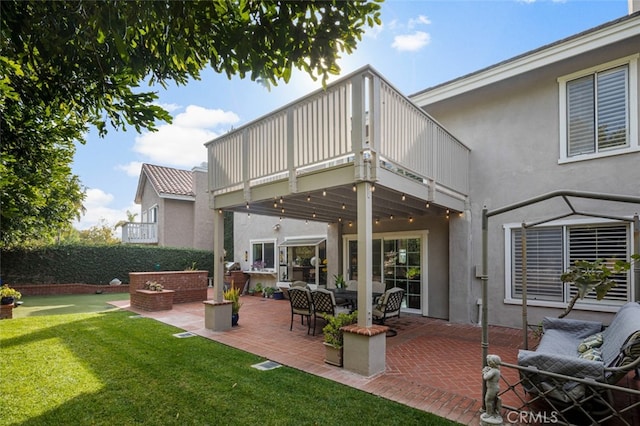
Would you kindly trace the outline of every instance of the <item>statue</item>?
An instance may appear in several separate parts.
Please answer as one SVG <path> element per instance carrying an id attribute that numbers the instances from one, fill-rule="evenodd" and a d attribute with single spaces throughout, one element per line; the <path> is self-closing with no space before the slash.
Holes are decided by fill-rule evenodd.
<path id="1" fill-rule="evenodd" d="M 482 371 L 483 379 L 486 383 L 485 404 L 485 412 L 481 416 L 481 423 L 484 425 L 491 425 L 502 424 L 502 418 L 500 414 L 501 406 L 501 400 L 499 396 L 500 365 L 501 361 L 500 357 L 496 355 L 488 355 L 486 359 L 487 364 Z"/>

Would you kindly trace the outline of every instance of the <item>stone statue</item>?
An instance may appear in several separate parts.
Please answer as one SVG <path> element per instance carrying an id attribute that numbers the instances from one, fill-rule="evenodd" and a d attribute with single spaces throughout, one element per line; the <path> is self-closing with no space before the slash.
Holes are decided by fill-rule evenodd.
<path id="1" fill-rule="evenodd" d="M 485 404 L 485 412 L 481 416 L 482 424 L 491 425 L 502 424 L 502 418 L 500 414 L 501 406 L 501 400 L 498 395 L 499 391 L 500 369 L 501 358 L 496 355 L 488 355 L 486 359 L 488 365 L 482 369 L 483 379 L 486 383 Z"/>

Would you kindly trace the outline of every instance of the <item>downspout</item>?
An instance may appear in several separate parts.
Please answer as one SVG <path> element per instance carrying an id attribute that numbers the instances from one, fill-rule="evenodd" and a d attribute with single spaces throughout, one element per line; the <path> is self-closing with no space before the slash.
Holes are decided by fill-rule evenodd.
<path id="1" fill-rule="evenodd" d="M 522 264 L 522 318 L 523 340 L 523 349 L 528 350 L 528 337 L 527 326 L 528 321 L 527 316 L 528 316 L 527 309 L 527 231 L 524 222 L 521 225 L 522 232 L 521 233 Z"/>
<path id="2" fill-rule="evenodd" d="M 634 254 L 640 254 L 640 219 L 638 213 L 635 213 L 633 220 L 633 238 Z M 634 277 L 635 297 L 636 301 L 640 300 L 640 261 L 634 261 Z"/>
<path id="3" fill-rule="evenodd" d="M 487 367 L 488 343 L 488 262 L 488 222 L 487 209 L 485 205 L 482 211 L 482 285 L 482 303 L 481 307 L 482 311 L 482 340 L 481 344 L 482 350 L 482 366 Z M 483 410 L 486 410 L 484 399 L 486 392 L 486 381 L 483 380 L 482 394 L 483 396 Z"/>

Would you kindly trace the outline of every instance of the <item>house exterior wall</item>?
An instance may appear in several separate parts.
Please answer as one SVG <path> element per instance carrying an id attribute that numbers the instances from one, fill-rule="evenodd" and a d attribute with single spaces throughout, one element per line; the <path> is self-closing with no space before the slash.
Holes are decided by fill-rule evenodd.
<path id="1" fill-rule="evenodd" d="M 159 214 L 160 229 L 164 230 L 161 234 L 165 237 L 160 239 L 160 245 L 172 247 L 193 247 L 194 223 L 194 202 L 181 200 L 168 199 L 164 199 L 163 209 Z"/>
<path id="2" fill-rule="evenodd" d="M 310 236 L 325 236 L 328 238 L 330 231 L 326 223 L 313 222 L 305 223 L 304 221 L 292 219 L 285 219 L 281 220 L 277 217 L 256 215 L 249 216 L 244 214 L 236 213 L 234 216 L 234 261 L 238 262 L 243 270 L 249 270 L 251 266 L 250 262 L 251 250 L 250 240 L 276 240 L 276 246 L 283 242 L 287 238 Z M 337 265 L 338 257 L 333 260 L 334 255 L 331 249 L 332 244 L 327 238 L 327 251 L 328 265 L 332 265 L 328 270 L 328 276 L 331 277 L 338 272 L 332 272 L 334 265 Z M 245 261 L 244 258 L 245 251 L 249 252 L 249 260 Z M 280 225 L 278 230 L 274 229 L 274 225 Z"/>
<path id="3" fill-rule="evenodd" d="M 164 238 L 164 232 L 160 222 L 164 217 L 164 205 L 163 201 L 147 179 L 142 191 L 141 204 L 141 213 L 139 219 L 143 222 L 149 222 L 149 217 L 142 214 L 147 211 L 147 215 L 150 208 L 156 205 L 158 206 L 158 225 L 157 229 L 158 235 L 158 245 L 163 246 L 162 242 Z M 142 220 L 144 216 L 146 219 Z"/>
<path id="4" fill-rule="evenodd" d="M 590 51 L 540 69 L 435 103 L 421 106 L 471 149 L 470 164 L 470 235 L 464 226 L 452 227 L 451 240 L 461 243 L 470 236 L 472 254 L 464 266 L 469 282 L 457 284 L 452 276 L 451 295 L 465 302 L 452 304 L 452 317 L 461 318 L 472 315 L 464 310 L 464 305 L 480 297 L 481 283 L 475 276 L 476 266 L 481 264 L 481 216 L 483 205 L 491 210 L 556 190 L 574 190 L 640 196 L 638 184 L 640 156 L 639 152 L 560 164 L 560 125 L 558 77 L 599 65 L 639 52 L 640 38 L 636 37 L 616 45 Z M 567 209 L 562 202 L 558 201 L 515 211 L 491 218 L 489 222 L 489 283 L 490 323 L 512 326 L 520 325 L 522 306 L 505 304 L 505 249 L 503 225 L 547 218 Z M 529 308 L 529 323 L 537 323 L 545 315 L 558 316 L 559 310 L 550 308 Z M 632 215 L 638 206 L 599 206 L 598 212 L 621 215 Z M 586 317 L 600 319 L 601 314 L 585 311 L 576 313 L 575 317 Z M 631 94 L 630 101 L 638 104 L 640 95 L 637 91 Z M 453 249 L 452 259 L 457 256 Z"/>

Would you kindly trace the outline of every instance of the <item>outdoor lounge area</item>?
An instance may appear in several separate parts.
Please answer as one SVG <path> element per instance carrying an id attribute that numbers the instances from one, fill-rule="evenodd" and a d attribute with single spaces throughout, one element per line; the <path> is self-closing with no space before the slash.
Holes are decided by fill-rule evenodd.
<path id="1" fill-rule="evenodd" d="M 295 321 L 290 332 L 290 306 L 288 301 L 242 296 L 239 325 L 226 332 L 216 332 L 205 329 L 203 304 L 199 302 L 176 305 L 169 311 L 139 313 L 227 345 L 259 355 L 276 362 L 316 375 L 465 424 L 479 424 L 482 407 L 482 392 L 481 327 L 465 324 L 453 324 L 446 321 L 408 314 L 387 320 L 387 324 L 397 331 L 397 336 L 386 338 L 386 372 L 370 377 L 364 377 L 324 363 L 323 333 L 307 334 L 307 326 Z M 500 356 L 503 363 L 516 364 L 518 351 L 522 344 L 521 331 L 517 329 L 489 326 L 489 352 Z M 515 405 L 517 398 L 514 392 L 510 392 L 506 383 L 517 383 L 518 376 L 517 370 L 502 368 L 504 379 L 501 385 L 503 405 Z M 639 424 L 640 411 L 636 408 L 625 415 L 626 424 Z M 638 390 L 639 382 L 630 373 L 619 385 Z M 124 309 L 130 309 L 128 300 L 113 303 Z M 617 400 L 618 405 L 628 406 L 638 400 Z M 209 297 L 214 293 L 209 289 Z"/>

